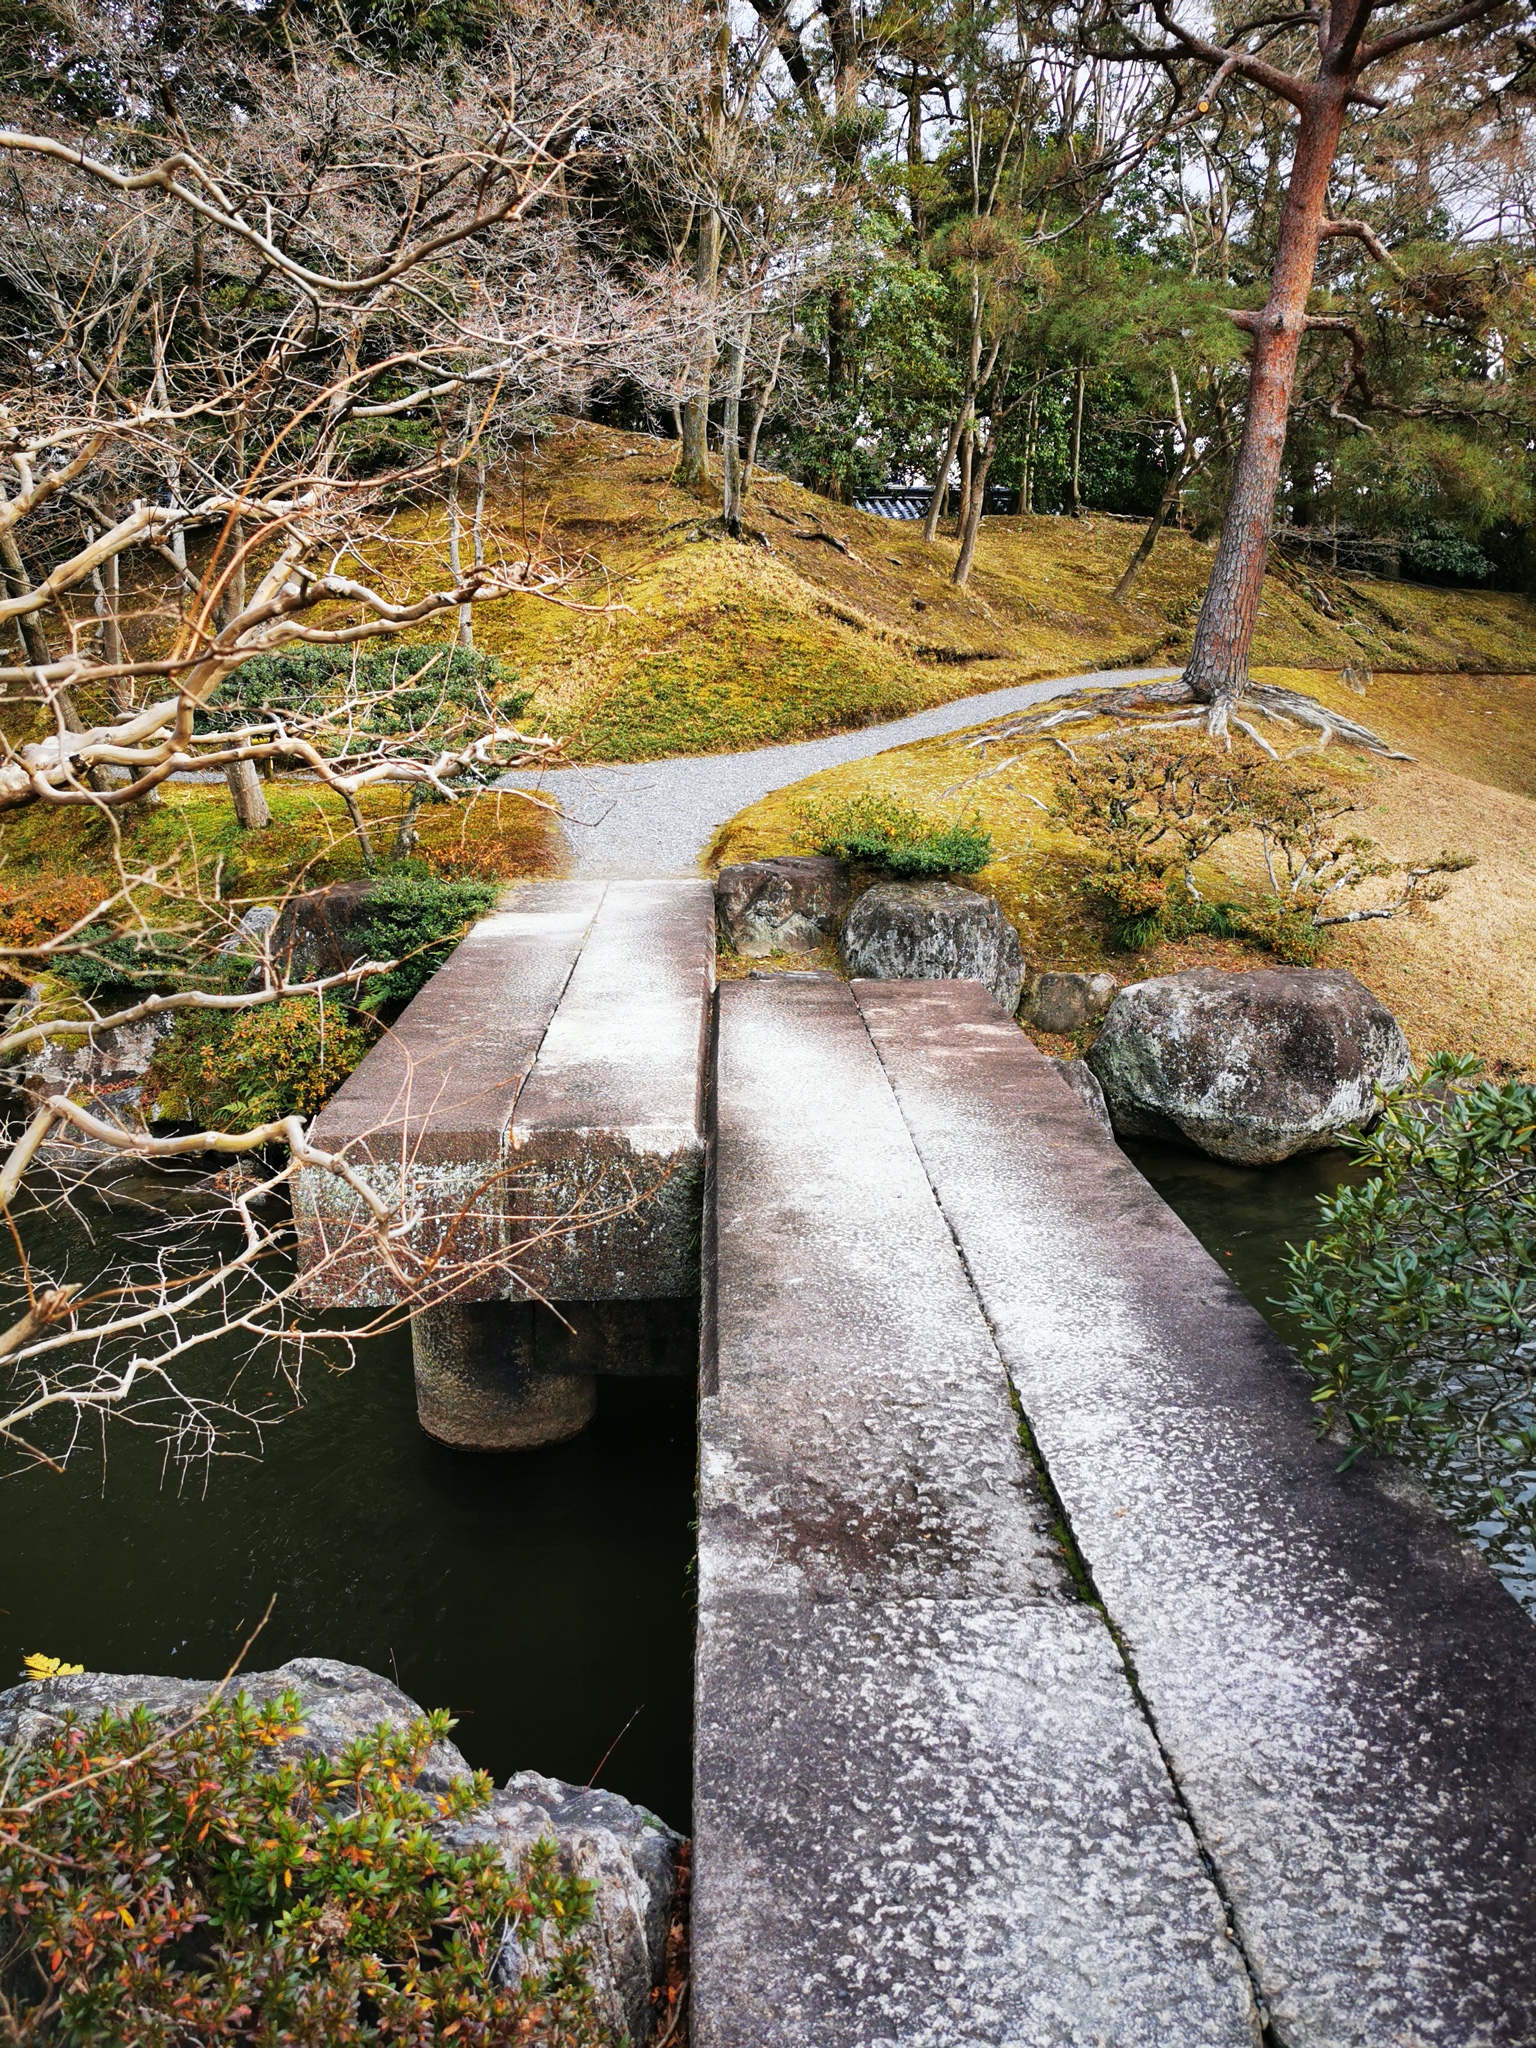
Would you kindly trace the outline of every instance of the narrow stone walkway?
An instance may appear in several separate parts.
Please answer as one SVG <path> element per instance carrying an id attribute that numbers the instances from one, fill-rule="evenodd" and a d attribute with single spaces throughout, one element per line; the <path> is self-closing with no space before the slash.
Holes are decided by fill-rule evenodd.
<path id="1" fill-rule="evenodd" d="M 1030 2048 L 1255 2048 L 1258 2035 L 1249 1983 L 1213 1887 L 1108 1629 L 1075 1592 L 1022 1450 L 1003 1363 L 848 985 L 831 977 L 781 976 L 721 988 L 717 1093 L 717 1282 L 702 1390 L 693 1957 L 694 2048 L 955 2048 L 988 2042 Z"/>
<path id="2" fill-rule="evenodd" d="M 1352 1467 L 1317 1438 L 1296 1362 L 986 992 L 972 983 L 852 983 L 806 974 L 729 984 L 719 994 L 714 1241 L 707 1232 L 701 1452 L 694 1959 L 697 2048 L 1180 2048 L 1263 2039 L 1269 2048 L 1529 2048 L 1536 2039 L 1536 1632 L 1468 1544 L 1391 1468 Z"/>
<path id="3" fill-rule="evenodd" d="M 502 786 L 542 789 L 560 800 L 565 823 L 570 875 L 581 877 L 693 875 L 712 834 L 751 802 L 821 770 L 1014 713 L 1080 686 L 1130 684 L 1178 674 L 1178 670 L 1162 668 L 1099 671 L 1040 681 L 955 700 L 896 721 L 807 741 L 743 752 L 562 769 L 543 776 L 508 775 Z"/>

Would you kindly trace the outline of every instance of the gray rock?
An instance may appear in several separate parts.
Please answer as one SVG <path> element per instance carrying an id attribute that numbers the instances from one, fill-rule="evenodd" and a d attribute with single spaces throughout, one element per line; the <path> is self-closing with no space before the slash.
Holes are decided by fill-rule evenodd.
<path id="1" fill-rule="evenodd" d="M 1100 1124 L 1107 1134 L 1113 1135 L 1113 1125 L 1102 1087 L 1090 1066 L 1084 1060 L 1053 1058 L 1051 1063 L 1061 1078 L 1077 1097 L 1096 1122 Z"/>
<path id="2" fill-rule="evenodd" d="M 1011 1013 L 1016 1008 L 1025 971 L 1019 937 L 992 897 L 946 882 L 894 882 L 878 884 L 859 896 L 843 928 L 842 951 L 849 974 L 874 980 L 974 980 L 985 986 L 1003 1008 Z"/>
<path id="3" fill-rule="evenodd" d="M 374 884 L 366 879 L 335 884 L 291 898 L 281 909 L 269 933 L 270 954 L 275 965 L 291 980 L 302 981 L 342 972 L 367 955 L 368 948 L 361 934 L 369 919 L 368 899 Z"/>
<path id="4" fill-rule="evenodd" d="M 1107 973 L 1088 974 L 1052 971 L 1037 973 L 1030 979 L 1021 1002 L 1020 1015 L 1036 1029 L 1050 1033 L 1069 1033 L 1106 1014 L 1119 988 L 1115 978 Z"/>
<path id="5" fill-rule="evenodd" d="M 595 1885 L 593 1917 L 583 1933 L 593 1952 L 593 1981 L 606 2038 L 644 2043 L 650 2029 L 651 1990 L 661 1977 L 681 1838 L 653 1815 L 612 1793 L 579 1788 L 524 1771 L 467 1820 L 440 1824 L 442 1838 L 458 1848 L 493 1842 L 514 1868 L 540 1837 L 555 1840 L 561 1868 Z M 302 1699 L 302 1734 L 271 1751 L 274 1764 L 299 1755 L 335 1757 L 353 1740 L 382 1724 L 403 1728 L 421 1715 L 421 1708 L 393 1684 L 363 1667 L 321 1658 L 299 1658 L 274 1670 L 241 1674 L 237 1687 L 252 1702 L 264 1703 L 291 1689 Z M 125 1712 L 142 1703 L 160 1720 L 187 1715 L 208 1696 L 209 1682 L 156 1676 L 88 1673 L 20 1685 L 0 1694 L 0 1746 L 27 1744 L 48 1736 L 67 1710 L 88 1721 L 106 1710 Z M 422 1791 L 440 1794 L 455 1779 L 470 1776 L 470 1766 L 453 1742 L 435 1745 L 419 1781 Z M 509 1938 L 498 1967 L 513 1980 L 527 1967 L 526 1951 Z"/>
<path id="6" fill-rule="evenodd" d="M 143 1078 L 158 1046 L 176 1028 L 176 1013 L 164 1013 L 133 1024 L 81 1036 L 46 1041 L 32 1049 L 11 1076 L 32 1105 L 39 1106 L 51 1095 L 84 1091 L 98 1104 L 128 1116 L 140 1106 Z M 145 1105 L 146 1113 L 153 1114 L 153 1105 Z"/>
<path id="7" fill-rule="evenodd" d="M 1374 1113 L 1376 1086 L 1400 1083 L 1409 1073 L 1408 1043 L 1392 1014 L 1352 975 L 1343 971 L 1280 968 L 1237 973 L 1202 968 L 1130 985 L 1118 994 L 1087 1060 L 1103 1087 L 1115 1130 L 1120 1135 L 1182 1140 L 1215 1157 L 1246 1164 L 1265 1164 L 1325 1148 Z"/>
<path id="8" fill-rule="evenodd" d="M 217 949 L 221 955 L 245 952 L 260 952 L 263 936 L 278 919 L 278 909 L 272 905 L 255 905 L 244 914 L 234 932 Z"/>
<path id="9" fill-rule="evenodd" d="M 602 2037 L 617 2042 L 626 2035 L 635 2048 L 646 2042 L 652 2030 L 652 1992 L 662 1975 L 681 1838 L 652 1815 L 611 1792 L 576 1787 L 531 1771 L 514 1775 L 480 1814 L 446 1832 L 456 1847 L 492 1841 L 510 1863 L 517 1864 L 540 1838 L 553 1838 L 558 1845 L 560 1869 L 595 1886 L 595 1911 L 584 1933 L 592 1949 Z M 527 1952 L 509 1936 L 498 1967 L 507 1981 L 515 1982 L 528 1967 Z"/>
<path id="10" fill-rule="evenodd" d="M 716 905 L 721 937 L 739 953 L 749 957 L 812 951 L 826 939 L 835 936 L 849 901 L 848 873 L 844 863 L 825 856 L 788 856 L 722 867 L 716 882 Z"/>

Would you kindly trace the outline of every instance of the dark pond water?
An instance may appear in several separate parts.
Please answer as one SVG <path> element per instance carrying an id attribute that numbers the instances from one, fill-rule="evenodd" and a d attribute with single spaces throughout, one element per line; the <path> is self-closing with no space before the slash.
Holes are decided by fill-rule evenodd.
<path id="1" fill-rule="evenodd" d="M 1302 1334 L 1273 1304 L 1285 1290 L 1284 1254 L 1287 1244 L 1301 1245 L 1318 1233 L 1318 1198 L 1363 1175 L 1346 1151 L 1327 1151 L 1262 1170 L 1231 1166 L 1174 1147 L 1128 1143 L 1127 1154 L 1283 1338 L 1296 1345 Z M 1536 1550 L 1487 1509 L 1482 1486 L 1472 1470 L 1452 1468 L 1431 1480 L 1444 1508 L 1472 1535 L 1511 1594 L 1536 1620 Z"/>
<path id="2" fill-rule="evenodd" d="M 529 1767 L 581 1784 L 594 1777 L 685 1829 L 690 1814 L 695 1388 L 683 1379 L 603 1380 L 596 1422 L 572 1444 L 508 1457 L 454 1453 L 425 1439 L 416 1422 L 408 1335 L 361 1345 L 351 1371 L 305 1367 L 302 1408 L 265 1433 L 265 1455 L 168 1470 L 152 1434 L 110 1430 L 106 1450 L 80 1449 L 62 1475 L 38 1467 L 0 1481 L 0 1686 L 19 1676 L 21 1655 L 37 1650 L 97 1669 L 219 1676 L 275 1592 L 276 1609 L 249 1662 L 266 1669 L 296 1655 L 329 1655 L 392 1675 L 420 1703 L 452 1709 L 466 1756 L 498 1779 Z"/>

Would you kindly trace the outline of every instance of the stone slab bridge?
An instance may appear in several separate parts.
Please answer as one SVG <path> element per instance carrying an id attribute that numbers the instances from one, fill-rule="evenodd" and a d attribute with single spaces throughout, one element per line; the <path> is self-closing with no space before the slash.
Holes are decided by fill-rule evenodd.
<path id="1" fill-rule="evenodd" d="M 414 1271 L 469 1271 L 466 1290 L 414 1319 L 421 1420 L 447 1442 L 493 1449 L 551 1441 L 583 1426 L 600 1373 L 699 1370 L 699 1570 L 692 2022 L 695 2048 L 1477 2048 L 1536 2043 L 1536 1628 L 1400 1472 L 1360 1465 L 1340 1475 L 1293 1358 L 989 995 L 971 982 L 872 983 L 782 972 L 714 987 L 711 887 L 704 881 L 531 884 L 473 932 L 322 1114 L 316 1136 L 415 1207 Z M 301 1242 L 321 1296 L 371 1304 L 400 1298 L 400 1270 L 346 1245 L 354 1219 L 327 1179 L 300 1187 Z"/>

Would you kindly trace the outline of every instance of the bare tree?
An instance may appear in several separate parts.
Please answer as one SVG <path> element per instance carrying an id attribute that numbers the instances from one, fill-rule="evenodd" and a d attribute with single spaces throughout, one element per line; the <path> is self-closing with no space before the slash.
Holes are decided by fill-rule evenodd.
<path id="1" fill-rule="evenodd" d="M 468 638 L 474 606 L 502 599 L 587 609 L 575 563 L 531 540 L 509 553 L 475 519 L 473 560 L 443 563 L 437 522 L 467 465 L 483 512 L 486 451 L 592 382 L 688 346 L 688 319 L 666 268 L 615 259 L 592 195 L 615 166 L 615 120 L 659 86 L 646 41 L 610 28 L 573 6 L 505 16 L 482 49 L 396 75 L 356 48 L 287 34 L 282 69 L 241 71 L 238 104 L 205 103 L 196 138 L 179 116 L 75 128 L 59 114 L 0 124 L 0 809 L 91 810 L 112 830 L 117 878 L 66 932 L 0 953 L 13 983 L 171 927 L 195 970 L 179 984 L 104 1010 L 89 1002 L 24 1001 L 0 1032 L 0 1061 L 174 1012 L 239 1009 L 354 990 L 390 962 L 297 979 L 268 951 L 248 986 L 212 972 L 239 923 L 214 874 L 135 867 L 118 821 L 179 775 L 224 772 L 252 827 L 266 810 L 255 765 L 284 765 L 338 794 L 367 850 L 361 794 L 386 783 L 452 803 L 555 750 L 484 701 L 389 715 L 356 677 L 298 708 L 241 688 L 248 662 L 308 647 L 361 649 L 444 618 Z M 466 1276 L 412 1250 L 413 1219 L 310 1144 L 302 1117 L 171 1137 L 50 1091 L 0 1162 L 0 1207 L 13 1241 L 16 1317 L 1 1335 L 0 1438 L 42 1457 L 67 1452 L 72 1416 L 151 1413 L 175 1441 L 207 1449 L 219 1423 L 181 1364 L 229 1329 L 288 1338 L 303 1327 L 285 1254 L 288 1186 L 301 1167 L 342 1177 L 364 1207 L 360 1225 L 399 1266 L 406 1304 L 451 1298 Z M 212 1155 L 238 1162 L 195 1253 L 111 1258 L 84 1279 L 39 1272 L 26 1246 L 39 1203 L 68 1203 L 107 1157 L 145 1174 Z"/>

